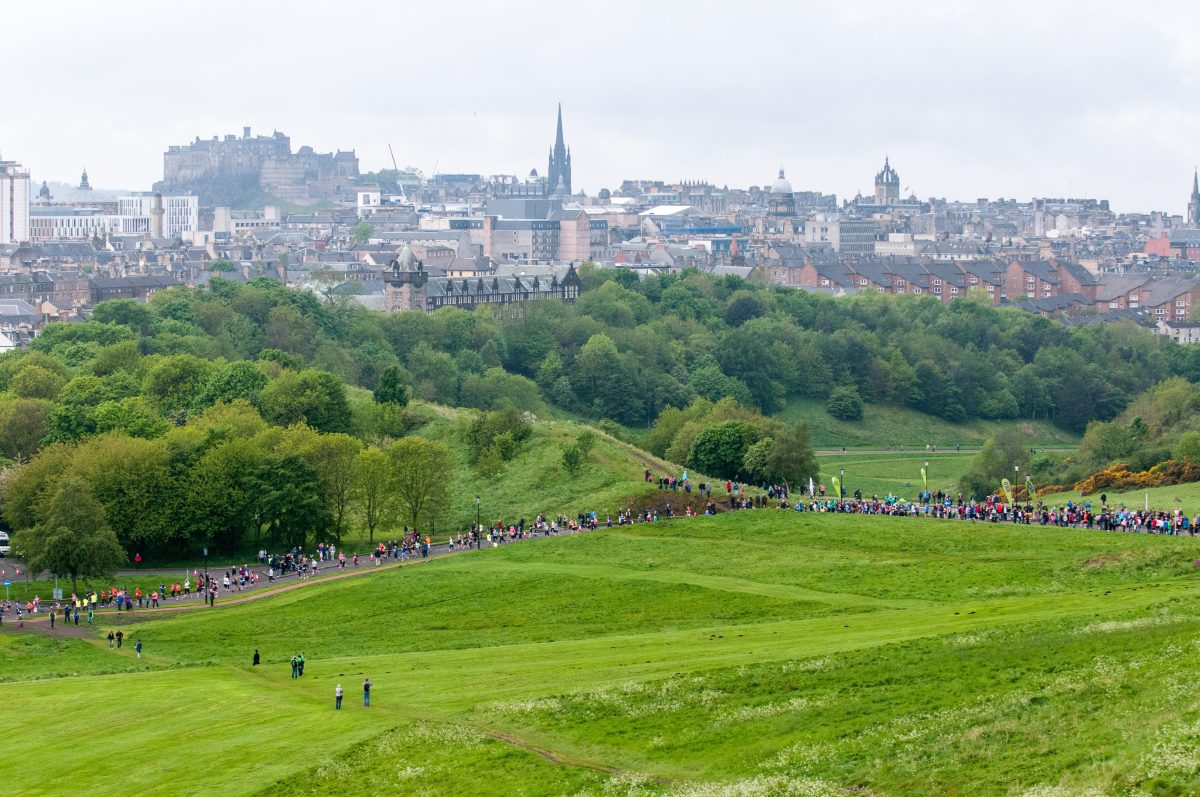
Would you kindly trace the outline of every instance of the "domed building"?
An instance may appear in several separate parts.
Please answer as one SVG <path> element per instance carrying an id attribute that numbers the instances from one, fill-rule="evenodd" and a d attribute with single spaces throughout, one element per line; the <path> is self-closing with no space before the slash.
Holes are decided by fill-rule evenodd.
<path id="1" fill-rule="evenodd" d="M 790 183 L 786 178 L 784 169 L 780 167 L 777 178 L 770 186 L 768 205 L 768 212 L 771 217 L 790 217 L 795 215 L 795 199 L 793 189 Z"/>

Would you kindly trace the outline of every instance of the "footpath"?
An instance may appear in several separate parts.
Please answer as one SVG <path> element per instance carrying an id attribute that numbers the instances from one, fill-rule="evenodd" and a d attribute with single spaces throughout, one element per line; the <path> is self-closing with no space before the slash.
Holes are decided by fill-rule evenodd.
<path id="1" fill-rule="evenodd" d="M 260 573 L 260 581 L 257 585 L 221 591 L 216 600 L 216 607 L 235 605 L 276 595 L 312 585 L 416 565 L 477 549 L 455 546 L 452 550 L 448 543 L 430 545 L 429 557 L 411 557 L 405 560 L 385 559 L 379 564 L 371 564 L 371 559 L 361 557 L 357 568 L 348 562 L 344 569 L 335 561 L 319 562 L 317 575 L 301 578 L 298 572 L 290 571 L 269 582 L 264 571 Z M 94 627 L 119 616 L 123 622 L 167 616 L 174 613 L 210 608 L 200 592 L 161 601 L 159 607 L 144 607 L 118 611 L 115 607 L 95 609 Z M 61 615 L 57 618 L 54 630 L 50 628 L 48 611 L 23 615 L 19 624 L 14 614 L 6 614 L 0 632 L 20 633 L 29 632 L 81 637 L 89 634 L 87 623 L 81 613 L 79 626 L 65 622 Z M 118 572 L 117 578 L 160 574 L 177 580 L 182 568 L 167 569 L 125 569 Z M 227 567 L 210 567 L 209 572 L 219 578 L 225 572 L 241 565 L 231 565 Z M 558 536 L 587 533 L 583 530 L 574 532 L 559 532 Z M 500 543 L 501 547 L 524 541 L 518 540 Z M 22 567 L 18 561 L 4 560 L 15 567 Z M 483 548 L 493 547 L 491 543 L 480 542 Z M 257 570 L 262 565 L 257 562 L 251 569 Z"/>

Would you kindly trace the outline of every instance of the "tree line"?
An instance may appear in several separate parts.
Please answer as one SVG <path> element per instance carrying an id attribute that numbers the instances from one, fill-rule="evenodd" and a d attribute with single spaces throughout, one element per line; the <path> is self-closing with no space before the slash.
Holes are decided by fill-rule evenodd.
<path id="1" fill-rule="evenodd" d="M 586 263 L 580 271 L 584 289 L 575 305 L 546 300 L 523 307 L 522 317 L 500 321 L 489 307 L 385 314 L 365 310 L 348 296 L 321 297 L 288 289 L 265 277 L 242 284 L 215 277 L 206 287 L 162 290 L 145 305 L 119 300 L 101 304 L 86 324 L 50 325 L 34 344 L 35 350 L 54 354 L 70 367 L 105 372 L 132 355 L 190 355 L 204 361 L 276 360 L 298 371 L 308 368 L 336 375 L 349 384 L 375 390 L 386 371 L 418 398 L 445 404 L 490 409 L 508 406 L 536 412 L 546 403 L 579 415 L 645 429 L 668 407 L 683 408 L 700 398 L 715 402 L 729 396 L 769 417 L 800 397 L 822 401 L 837 418 L 859 418 L 863 403 L 883 403 L 913 408 L 948 420 L 1026 418 L 1047 420 L 1081 434 L 1091 420 L 1112 420 L 1139 392 L 1172 375 L 1200 381 L 1200 353 L 1127 323 L 1066 326 L 1019 310 L 995 308 L 967 298 L 944 305 L 934 297 L 867 294 L 838 298 L 693 271 L 642 278 L 620 269 L 595 269 Z M 97 425 L 109 424 L 115 409 L 106 409 Z"/>

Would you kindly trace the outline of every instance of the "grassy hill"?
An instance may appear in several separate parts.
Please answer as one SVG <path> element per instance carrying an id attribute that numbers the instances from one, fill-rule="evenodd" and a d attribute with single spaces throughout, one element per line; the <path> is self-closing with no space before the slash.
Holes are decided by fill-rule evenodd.
<path id="1" fill-rule="evenodd" d="M 1200 509 L 1200 482 L 1168 486 L 1154 487 L 1146 489 L 1118 490 L 1111 489 L 1101 490 L 1084 497 L 1077 491 L 1070 491 L 1042 496 L 1044 502 L 1052 504 L 1062 504 L 1068 501 L 1092 503 L 1096 507 L 1100 507 L 1102 494 L 1107 495 L 1109 506 L 1115 507 L 1124 506 L 1132 508 L 1145 507 L 1147 494 L 1151 508 L 1166 510 L 1182 509 L 1190 515 L 1195 515 Z"/>
<path id="2" fill-rule="evenodd" d="M 416 433 L 421 436 L 442 441 L 451 447 L 455 457 L 455 477 L 450 489 L 454 500 L 446 529 L 465 530 L 475 518 L 475 496 L 479 496 L 483 521 L 502 519 L 514 522 L 522 515 L 531 520 L 540 512 L 548 517 L 562 513 L 572 516 L 581 511 L 616 514 L 621 508 L 659 508 L 668 500 L 680 512 L 687 498 L 683 492 L 663 493 L 643 479 L 647 467 L 656 475 L 680 475 L 684 469 L 592 428 L 597 440 L 589 459 L 578 474 L 572 476 L 562 468 L 561 445 L 573 442 L 587 426 L 542 415 L 534 422 L 532 437 L 513 460 L 493 477 L 482 477 L 471 468 L 468 449 L 460 438 L 459 429 L 474 416 L 474 411 L 428 405 L 436 418 Z M 688 473 L 694 483 L 707 478 L 697 473 Z"/>
<path id="3" fill-rule="evenodd" d="M 979 420 L 958 424 L 906 408 L 866 403 L 862 421 L 843 421 L 831 417 L 819 400 L 803 399 L 792 402 L 777 416 L 789 422 L 804 421 L 810 426 L 814 446 L 819 449 L 851 448 L 888 449 L 899 447 L 924 450 L 925 446 L 932 445 L 940 449 L 953 449 L 956 445 L 973 448 L 979 446 L 1001 429 L 1016 426 L 1028 436 L 1030 444 L 1042 447 L 1076 446 L 1080 438 L 1043 421 L 989 421 Z"/>
<path id="4" fill-rule="evenodd" d="M 851 496 L 857 488 L 865 497 L 878 494 L 881 498 L 889 493 L 902 498 L 915 498 L 923 488 L 920 472 L 924 462 L 929 462 L 929 491 L 934 492 L 942 490 L 955 494 L 960 477 L 968 470 L 974 455 L 940 451 L 933 454 L 886 454 L 854 453 L 827 455 L 818 457 L 822 482 L 832 492 L 832 477 L 845 470 L 844 487 Z"/>
<path id="5" fill-rule="evenodd" d="M 106 649 L 104 620 L 92 637 L 62 639 L 0 633 L 0 700 L 9 723 L 3 766 L 8 790 L 24 795 L 83 793 L 179 794 L 202 790 L 219 771 L 222 792 L 231 794 L 818 795 L 1060 795 L 1191 794 L 1200 790 L 1198 700 L 1188 686 L 1200 675 L 1194 641 L 1200 630 L 1200 541 L 1063 529 L 805 514 L 765 509 L 544 539 L 326 582 L 253 602 L 143 621 L 122 617 L 128 637 L 144 640 L 144 658 Z M 61 766 L 62 748 L 47 741 L 99 727 Z M 302 651 L 310 662 L 303 679 L 290 679 L 287 659 Z M 359 686 L 365 676 L 375 682 L 370 709 L 361 706 Z M 335 713 L 332 696 L 338 682 L 347 689 L 346 707 Z M 249 666 L 255 648 L 263 653 L 263 666 Z"/>

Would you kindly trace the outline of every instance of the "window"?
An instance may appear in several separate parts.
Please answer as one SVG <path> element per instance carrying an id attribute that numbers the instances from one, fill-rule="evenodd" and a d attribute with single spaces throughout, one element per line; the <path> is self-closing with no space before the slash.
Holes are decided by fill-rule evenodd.
<path id="1" fill-rule="evenodd" d="M 1109 309 L 1118 309 L 1119 307 L 1119 302 L 1115 301 L 1111 301 L 1108 305 Z"/>
<path id="2" fill-rule="evenodd" d="M 1158 315 L 1165 315 L 1166 312 L 1164 308 L 1156 308 L 1155 310 L 1155 314 Z"/>
<path id="3" fill-rule="evenodd" d="M 943 284 L 941 279 L 936 279 L 932 282 L 935 286 L 939 286 Z"/>
<path id="4" fill-rule="evenodd" d="M 860 278 L 859 283 L 859 285 L 864 286 L 868 284 L 868 280 L 865 278 Z"/>
<path id="5" fill-rule="evenodd" d="M 970 277 L 969 280 L 969 284 L 973 285 L 977 284 L 978 280 L 976 277 Z"/>
<path id="6" fill-rule="evenodd" d="M 1175 305 L 1178 309 L 1179 308 L 1185 307 L 1185 301 L 1183 300 L 1176 300 Z"/>
<path id="7" fill-rule="evenodd" d="M 918 294 L 922 293 L 922 289 L 919 287 L 914 287 L 912 291 L 914 294 Z"/>
<path id="8" fill-rule="evenodd" d="M 951 286 L 950 290 L 950 294 L 952 295 L 956 295 L 959 293 L 959 289 L 956 287 Z"/>
<path id="9" fill-rule="evenodd" d="M 933 294 L 941 294 L 943 290 L 939 287 L 935 287 L 931 290 Z"/>
<path id="10" fill-rule="evenodd" d="M 828 286 L 829 284 L 829 280 L 825 278 L 824 278 L 820 280 L 820 285 L 823 286 Z"/>

